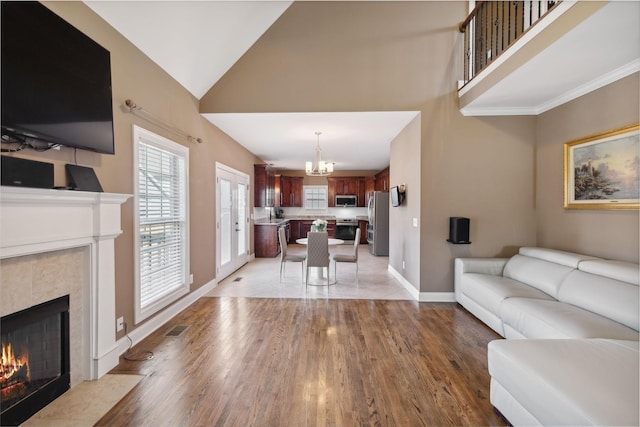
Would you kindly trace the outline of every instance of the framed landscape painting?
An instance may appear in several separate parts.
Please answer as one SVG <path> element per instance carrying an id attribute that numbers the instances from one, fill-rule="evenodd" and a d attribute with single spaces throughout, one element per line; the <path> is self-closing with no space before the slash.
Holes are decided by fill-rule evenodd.
<path id="1" fill-rule="evenodd" d="M 570 209 L 638 209 L 640 205 L 640 124 L 629 127 L 575 141 L 565 143 L 564 147 L 565 175 L 565 188 L 564 207 Z"/>

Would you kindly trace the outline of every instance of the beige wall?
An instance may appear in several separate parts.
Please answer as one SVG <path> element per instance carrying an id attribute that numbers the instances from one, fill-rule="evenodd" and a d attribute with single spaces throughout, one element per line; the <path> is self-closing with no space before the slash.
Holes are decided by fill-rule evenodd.
<path id="1" fill-rule="evenodd" d="M 453 288 L 453 258 L 459 256 L 491 256 L 512 254 L 517 246 L 535 244 L 534 180 L 535 118 L 466 118 L 459 113 L 456 86 L 461 36 L 456 27 L 467 15 L 467 2 L 295 2 L 281 17 L 201 100 L 201 112 L 395 111 L 421 111 L 419 162 L 412 162 L 413 171 L 408 171 L 407 183 L 413 203 L 417 203 L 420 239 L 395 241 L 406 233 L 404 221 L 391 226 L 392 247 L 420 260 L 415 272 L 410 273 L 411 281 L 423 292 L 451 292 Z M 449 216 L 466 216 L 472 219 L 472 246 L 454 246 L 447 243 Z M 392 167 L 392 179 L 401 172 Z M 391 165 L 398 165 L 392 151 Z M 395 268 L 401 260 L 392 258 Z"/>
<path id="2" fill-rule="evenodd" d="M 640 75 L 637 73 L 538 116 L 537 131 L 536 178 L 537 230 L 537 241 L 539 245 L 598 256 L 635 262 L 639 260 L 640 221 L 638 211 L 587 210 L 567 210 L 563 209 L 564 179 L 564 166 L 563 151 L 564 143 L 635 124 L 640 121 L 639 97 L 640 91 Z"/>
<path id="3" fill-rule="evenodd" d="M 410 283 L 417 287 L 420 282 L 420 267 L 421 261 L 419 223 L 417 228 L 413 226 L 413 218 L 420 219 L 421 201 L 420 159 L 421 145 L 421 119 L 419 115 L 413 119 L 391 143 L 390 186 L 405 184 L 406 188 L 404 201 L 399 207 L 390 207 L 389 219 L 390 225 L 389 260 L 389 265 Z"/>
<path id="4" fill-rule="evenodd" d="M 190 212 L 191 226 L 190 243 L 191 271 L 194 275 L 193 290 L 215 279 L 215 193 L 214 178 L 216 161 L 220 162 L 253 176 L 253 163 L 258 159 L 199 115 L 199 101 L 81 2 L 46 2 L 47 6 L 111 52 L 113 106 L 114 110 L 115 155 L 101 155 L 77 149 L 78 164 L 93 167 L 103 187 L 106 192 L 133 194 L 133 166 L 132 125 L 135 124 L 189 147 L 190 153 Z M 133 203 L 130 199 L 122 208 L 122 222 L 123 234 L 115 241 L 116 259 L 116 317 L 124 316 L 131 332 L 133 328 L 134 292 L 133 243 Z M 128 97 L 163 120 L 205 140 L 204 144 L 193 144 L 181 137 L 125 112 L 121 106 Z M 55 164 L 55 185 L 65 185 L 64 163 L 74 163 L 74 150 L 67 148 L 57 151 L 50 151 L 46 153 L 22 152 L 18 156 L 48 161 Z"/>
<path id="5" fill-rule="evenodd" d="M 514 255 L 518 246 L 535 245 L 535 194 L 534 189 L 535 117 L 490 117 L 474 118 L 461 116 L 455 104 L 456 93 L 450 93 L 448 102 L 437 98 L 423 114 L 422 133 L 422 149 L 421 260 L 421 292 L 449 292 L 453 290 L 453 260 L 458 257 L 489 257 Z M 446 242 L 449 232 L 449 217 L 470 217 L 470 245 L 456 245 Z"/>

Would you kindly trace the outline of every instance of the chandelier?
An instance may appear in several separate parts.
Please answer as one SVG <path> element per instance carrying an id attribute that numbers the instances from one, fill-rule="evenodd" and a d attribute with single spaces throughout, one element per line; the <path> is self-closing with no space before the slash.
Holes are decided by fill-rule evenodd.
<path id="1" fill-rule="evenodd" d="M 307 161 L 305 170 L 307 175 L 312 176 L 327 176 L 333 173 L 333 169 L 334 163 L 330 162 L 326 162 L 321 159 L 321 149 L 319 144 L 319 140 L 321 133 L 317 131 L 315 134 L 317 137 L 316 155 L 315 164 L 311 161 Z"/>

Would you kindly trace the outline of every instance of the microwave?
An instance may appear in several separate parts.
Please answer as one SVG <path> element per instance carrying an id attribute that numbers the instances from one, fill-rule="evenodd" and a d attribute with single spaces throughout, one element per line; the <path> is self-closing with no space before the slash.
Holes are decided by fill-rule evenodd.
<path id="1" fill-rule="evenodd" d="M 355 195 L 336 195 L 335 200 L 335 206 L 338 207 L 356 207 L 357 205 L 357 196 Z"/>

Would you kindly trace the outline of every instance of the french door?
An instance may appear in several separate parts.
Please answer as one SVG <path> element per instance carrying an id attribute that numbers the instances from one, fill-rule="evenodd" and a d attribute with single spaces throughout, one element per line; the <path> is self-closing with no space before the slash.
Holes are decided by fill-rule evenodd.
<path id="1" fill-rule="evenodd" d="M 219 282 L 248 262 L 250 237 L 249 228 L 249 176 L 217 162 L 216 167 L 216 250 L 217 257 L 216 267 L 216 277 Z"/>

